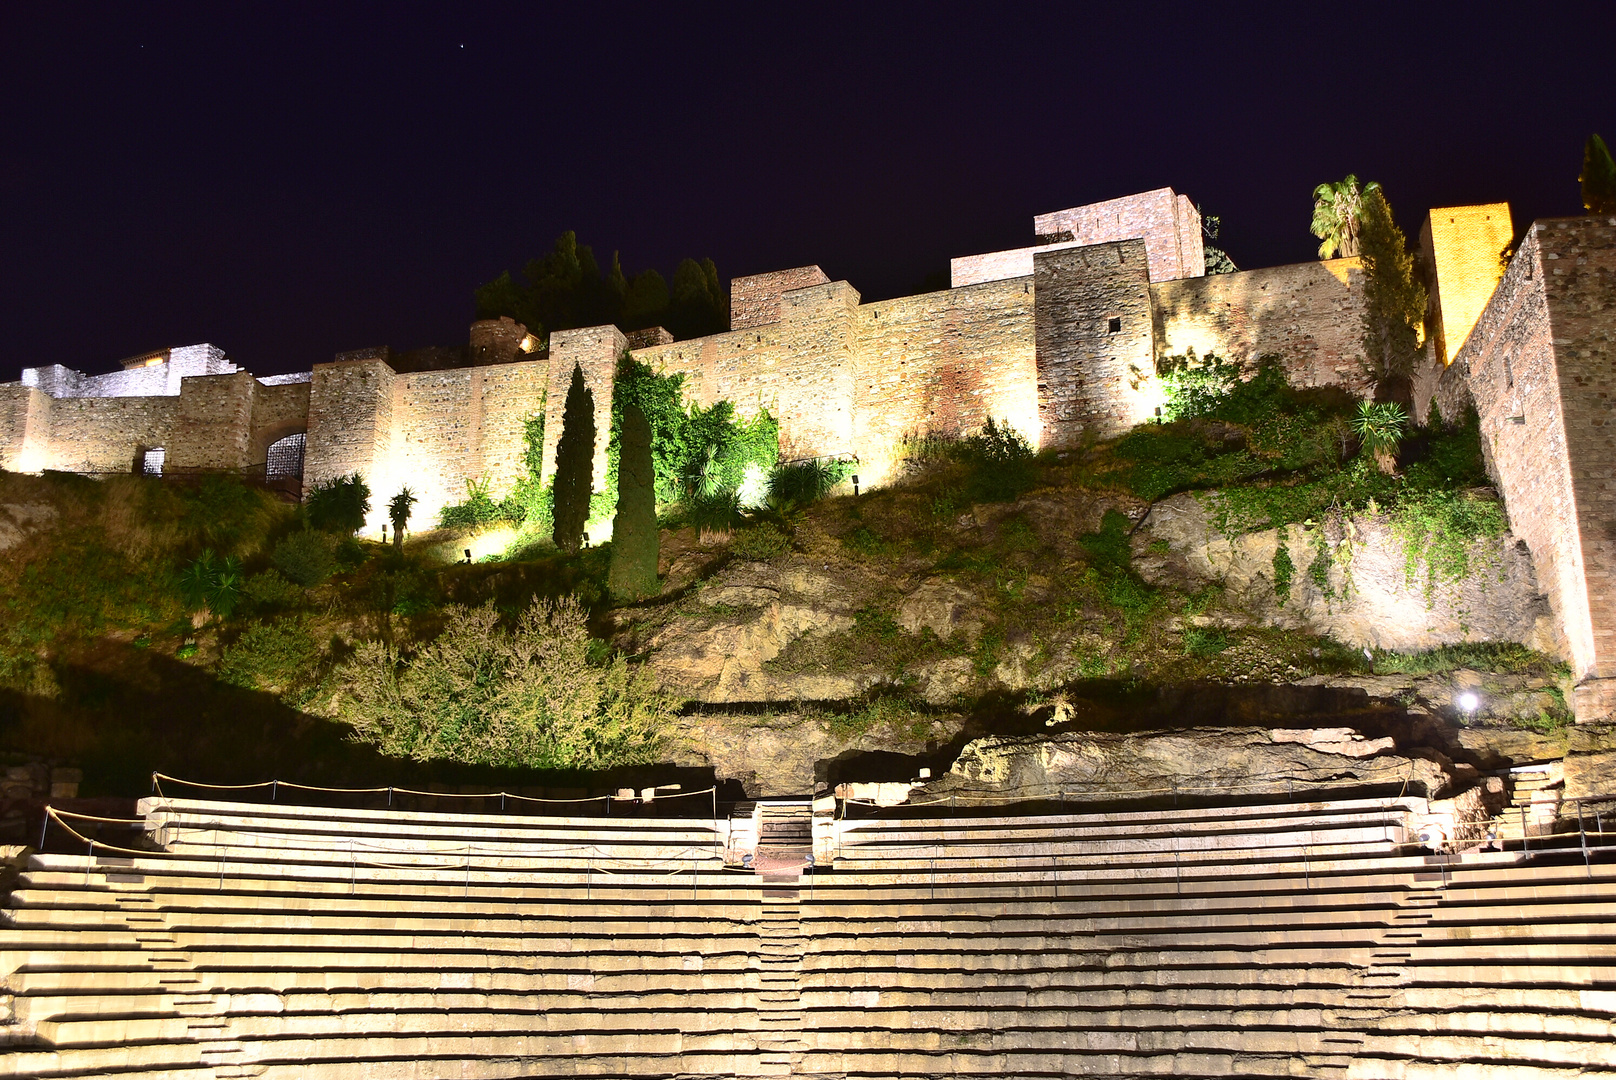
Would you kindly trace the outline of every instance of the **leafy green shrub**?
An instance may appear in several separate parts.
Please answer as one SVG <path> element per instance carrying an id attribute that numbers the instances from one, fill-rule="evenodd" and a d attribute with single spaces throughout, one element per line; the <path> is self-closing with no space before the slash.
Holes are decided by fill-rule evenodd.
<path id="1" fill-rule="evenodd" d="M 965 489 L 971 501 L 979 503 L 1014 501 L 1036 484 L 1038 477 L 1031 444 L 1006 421 L 996 421 L 990 417 L 981 431 L 960 441 L 956 450 L 959 460 L 970 469 Z"/>
<path id="2" fill-rule="evenodd" d="M 658 687 L 648 668 L 630 668 L 621 655 L 604 662 L 593 661 L 584 608 L 570 596 L 553 603 L 537 599 L 512 628 L 503 627 L 494 606 L 450 608 L 442 635 L 408 654 L 382 642 L 364 642 L 337 673 L 333 715 L 354 727 L 357 737 L 395 755 L 512 767 L 599 769 L 654 761 L 678 704 Z"/>
<path id="3" fill-rule="evenodd" d="M 1165 421 L 1172 421 L 1210 415 L 1223 403 L 1242 380 L 1243 370 L 1237 361 L 1229 360 L 1210 352 L 1199 359 L 1193 348 L 1183 354 L 1164 357 L 1157 363 L 1157 372 L 1165 397 L 1161 415 Z"/>
<path id="4" fill-rule="evenodd" d="M 243 578 L 239 559 L 233 556 L 217 559 L 211 550 L 204 550 L 199 557 L 181 571 L 178 581 L 181 597 L 189 608 L 194 611 L 206 609 L 221 618 L 229 618 L 242 599 Z"/>
<path id="5" fill-rule="evenodd" d="M 776 513 L 788 515 L 800 511 L 823 497 L 851 473 L 851 463 L 824 458 L 812 458 L 778 464 L 770 471 L 767 482 L 765 504 Z"/>
<path id="6" fill-rule="evenodd" d="M 1228 649 L 1234 642 L 1226 632 L 1209 628 L 1189 627 L 1184 630 L 1184 648 L 1187 655 L 1204 658 L 1216 655 Z"/>
<path id="7" fill-rule="evenodd" d="M 1478 541 L 1499 539 L 1507 526 L 1504 508 L 1500 500 L 1476 496 L 1467 491 L 1428 490 L 1406 494 L 1390 512 L 1392 531 L 1404 547 L 1406 576 L 1411 585 L 1424 566 L 1427 598 L 1431 597 L 1436 583 L 1461 580 L 1471 574 Z"/>
<path id="8" fill-rule="evenodd" d="M 739 493 L 734 488 L 721 488 L 709 493 L 697 492 L 687 497 L 683 504 L 685 522 L 694 527 L 703 535 L 728 536 L 741 527 L 745 519 L 741 509 Z"/>
<path id="9" fill-rule="evenodd" d="M 337 546 L 330 534 L 310 529 L 306 529 L 287 535 L 277 544 L 272 557 L 275 567 L 289 580 L 305 587 L 313 587 L 325 581 L 337 570 Z"/>
<path id="10" fill-rule="evenodd" d="M 234 643 L 224 650 L 218 671 L 219 680 L 228 684 L 276 694 L 295 701 L 314 686 L 322 654 L 321 646 L 299 622 L 284 620 L 252 626 Z"/>
<path id="11" fill-rule="evenodd" d="M 791 541 L 789 536 L 769 522 L 760 522 L 734 531 L 730 544 L 730 552 L 737 557 L 760 562 L 770 561 L 791 549 Z"/>
<path id="12" fill-rule="evenodd" d="M 503 522 L 509 519 L 509 513 L 504 503 L 494 501 L 489 492 L 490 482 L 486 477 L 476 480 L 466 479 L 466 498 L 461 502 L 444 506 L 439 512 L 438 525 L 447 528 L 475 528 Z"/>
<path id="13" fill-rule="evenodd" d="M 370 489 L 358 472 L 337 477 L 319 483 L 311 490 L 304 503 L 305 518 L 312 529 L 350 535 L 363 527 L 366 515 L 370 508 Z"/>
<path id="14" fill-rule="evenodd" d="M 277 570 L 273 569 L 249 576 L 243 586 L 243 596 L 253 610 L 268 611 L 292 607 L 304 599 L 303 588 L 290 581 Z"/>
<path id="15" fill-rule="evenodd" d="M 1276 597 L 1280 606 L 1284 606 L 1290 600 L 1295 572 L 1295 565 L 1288 547 L 1288 530 L 1283 527 L 1278 530 L 1278 541 L 1272 561 L 1273 586 Z"/>

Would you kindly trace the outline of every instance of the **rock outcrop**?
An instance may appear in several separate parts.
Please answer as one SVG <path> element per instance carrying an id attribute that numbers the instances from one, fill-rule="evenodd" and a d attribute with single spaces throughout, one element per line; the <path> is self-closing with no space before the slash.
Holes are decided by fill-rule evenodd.
<path id="1" fill-rule="evenodd" d="M 1171 556 L 1137 559 L 1136 566 L 1147 579 L 1171 576 L 1175 569 L 1224 586 L 1228 606 L 1250 613 L 1260 624 L 1331 636 L 1356 646 L 1411 652 L 1468 640 L 1514 641 L 1545 652 L 1555 652 L 1552 615 L 1537 582 L 1529 553 L 1512 534 L 1476 545 L 1476 570 L 1460 582 L 1435 584 L 1428 594 L 1423 574 L 1410 583 L 1404 548 L 1384 518 L 1361 514 L 1347 520 L 1348 537 L 1293 525 L 1287 532 L 1294 573 L 1285 603 L 1275 594 L 1274 565 L 1280 531 L 1271 529 L 1230 537 L 1219 531 L 1201 497 L 1182 493 L 1156 504 L 1136 535 L 1135 548 L 1143 553 L 1155 539 L 1167 542 Z M 1320 541 L 1332 554 L 1325 589 L 1313 580 L 1308 571 Z"/>
<path id="2" fill-rule="evenodd" d="M 1313 790 L 1339 793 L 1356 788 L 1396 788 L 1428 798 L 1441 796 L 1454 784 L 1456 769 L 1443 759 L 1398 755 L 1389 739 L 1369 740 L 1349 729 L 1199 728 L 1129 734 L 1074 732 L 1025 737 L 986 737 L 966 745 L 947 775 L 924 787 L 917 801 L 950 798 L 962 804 L 1062 798 L 1091 800 L 1181 796 L 1280 796 Z"/>

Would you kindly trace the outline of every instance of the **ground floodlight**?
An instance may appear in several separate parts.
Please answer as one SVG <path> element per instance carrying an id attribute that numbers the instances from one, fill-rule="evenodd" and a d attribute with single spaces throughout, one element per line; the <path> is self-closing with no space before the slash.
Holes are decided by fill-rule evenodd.
<path id="1" fill-rule="evenodd" d="M 1456 702 L 1461 711 L 1468 713 L 1476 711 L 1480 703 L 1478 695 L 1470 691 L 1463 691 L 1457 697 Z"/>

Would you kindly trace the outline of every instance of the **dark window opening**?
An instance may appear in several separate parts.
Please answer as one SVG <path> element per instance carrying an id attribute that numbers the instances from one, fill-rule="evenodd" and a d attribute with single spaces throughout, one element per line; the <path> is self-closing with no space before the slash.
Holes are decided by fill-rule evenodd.
<path id="1" fill-rule="evenodd" d="M 271 444 L 268 449 L 266 464 L 266 479 L 301 479 L 303 475 L 306 438 L 305 433 L 296 433 L 285 437 Z"/>
<path id="2" fill-rule="evenodd" d="M 1108 332 L 1114 334 L 1120 332 L 1121 328 L 1121 319 L 1117 317 L 1109 319 Z"/>

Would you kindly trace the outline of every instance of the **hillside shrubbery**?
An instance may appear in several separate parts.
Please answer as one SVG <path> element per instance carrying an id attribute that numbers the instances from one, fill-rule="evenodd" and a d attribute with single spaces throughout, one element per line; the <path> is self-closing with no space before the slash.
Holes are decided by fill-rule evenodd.
<path id="1" fill-rule="evenodd" d="M 493 606 L 450 608 L 442 634 L 407 651 L 379 641 L 361 642 L 352 658 L 336 670 L 328 712 L 387 753 L 422 760 L 442 759 L 481 764 L 543 768 L 594 769 L 653 760 L 677 705 L 658 689 L 648 670 L 630 668 L 622 657 L 593 662 L 583 607 L 569 597 L 554 603 L 537 600 L 507 629 Z"/>

